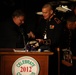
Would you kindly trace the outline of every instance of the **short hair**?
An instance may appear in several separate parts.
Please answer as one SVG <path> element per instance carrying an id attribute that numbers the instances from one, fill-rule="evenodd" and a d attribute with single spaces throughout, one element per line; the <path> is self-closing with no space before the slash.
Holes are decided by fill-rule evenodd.
<path id="1" fill-rule="evenodd" d="M 53 8 L 51 4 L 49 3 L 48 3 L 44 4 L 45 5 L 41 8 L 43 9 L 44 8 L 50 7 L 49 8 L 53 10 Z"/>
<path id="2" fill-rule="evenodd" d="M 12 17 L 18 16 L 17 17 L 21 16 L 25 16 L 24 12 L 21 10 L 15 10 L 12 15 Z"/>

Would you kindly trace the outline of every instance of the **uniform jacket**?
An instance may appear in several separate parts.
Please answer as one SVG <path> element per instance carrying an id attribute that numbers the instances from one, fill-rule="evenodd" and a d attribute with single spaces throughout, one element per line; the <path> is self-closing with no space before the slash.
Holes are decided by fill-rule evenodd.
<path id="1" fill-rule="evenodd" d="M 76 29 L 72 30 L 70 30 L 66 28 L 65 27 L 62 38 L 62 43 L 61 41 L 62 44 L 61 45 L 63 49 L 67 48 L 68 49 L 69 47 L 72 52 L 74 56 L 75 55 L 76 57 Z"/>
<path id="2" fill-rule="evenodd" d="M 57 47 L 59 45 L 61 33 L 62 27 L 61 22 L 58 18 L 54 16 L 53 18 L 48 21 L 43 19 L 43 18 L 39 21 L 38 26 L 36 30 L 37 30 L 37 31 L 36 35 L 37 33 L 37 38 L 42 38 L 43 40 L 43 36 L 46 30 L 47 33 L 47 38 L 51 40 L 51 46 L 55 47 L 53 46 Z"/>

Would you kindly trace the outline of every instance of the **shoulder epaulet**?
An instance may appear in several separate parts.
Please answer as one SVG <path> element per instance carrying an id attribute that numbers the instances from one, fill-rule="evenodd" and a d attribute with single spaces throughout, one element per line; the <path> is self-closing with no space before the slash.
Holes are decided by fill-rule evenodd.
<path id="1" fill-rule="evenodd" d="M 57 24 L 60 24 L 61 22 L 59 19 L 55 17 L 54 19 Z"/>

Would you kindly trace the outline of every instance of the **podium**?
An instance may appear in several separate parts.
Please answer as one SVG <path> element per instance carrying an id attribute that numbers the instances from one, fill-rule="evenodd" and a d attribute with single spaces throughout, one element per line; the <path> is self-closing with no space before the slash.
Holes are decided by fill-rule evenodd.
<path id="1" fill-rule="evenodd" d="M 12 48 L 1 48 L 0 51 L 0 75 L 12 75 L 12 66 L 15 61 L 19 58 L 23 56 L 29 56 L 35 59 L 39 64 L 40 70 L 38 75 L 48 75 L 49 65 L 49 56 L 54 54 L 52 53 L 54 52 L 14 52 Z"/>

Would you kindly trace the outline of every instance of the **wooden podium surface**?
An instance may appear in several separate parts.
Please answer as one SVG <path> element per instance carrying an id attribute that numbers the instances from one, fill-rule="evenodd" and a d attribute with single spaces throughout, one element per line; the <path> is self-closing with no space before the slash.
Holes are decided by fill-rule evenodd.
<path id="1" fill-rule="evenodd" d="M 0 51 L 0 75 L 12 75 L 12 66 L 15 61 L 19 58 L 23 56 L 30 56 L 34 58 L 39 64 L 40 68 L 39 75 L 48 75 L 49 63 L 49 55 L 53 55 L 53 52 L 14 52 L 12 48 L 1 48 Z"/>

